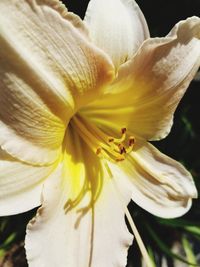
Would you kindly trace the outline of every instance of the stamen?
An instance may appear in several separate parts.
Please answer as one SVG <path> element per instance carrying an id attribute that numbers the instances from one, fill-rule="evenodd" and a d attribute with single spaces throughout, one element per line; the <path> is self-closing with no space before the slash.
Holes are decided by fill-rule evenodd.
<path id="1" fill-rule="evenodd" d="M 135 137 L 131 136 L 129 138 L 127 142 L 127 130 L 125 127 L 121 129 L 121 137 L 119 138 L 115 138 L 112 136 L 109 137 L 93 124 L 91 123 L 87 120 L 80 116 L 75 116 L 72 121 L 71 123 L 76 127 L 76 130 L 83 139 L 90 147 L 96 154 L 99 158 L 104 158 L 112 162 L 120 162 L 124 160 L 125 160 L 125 155 L 129 153 L 133 150 L 134 142 L 134 138 Z M 128 143 L 128 147 L 126 147 L 125 143 Z"/>
<path id="2" fill-rule="evenodd" d="M 121 138 L 116 138 L 110 137 L 108 138 L 108 142 L 113 142 L 117 144 L 124 142 L 126 138 L 126 133 L 127 129 L 126 128 L 122 128 L 121 131 L 122 135 Z"/>
<path id="3" fill-rule="evenodd" d="M 126 149 L 121 143 L 118 145 L 120 154 L 126 153 Z"/>
<path id="4" fill-rule="evenodd" d="M 107 152 L 104 150 L 100 148 L 98 148 L 96 152 L 97 156 L 103 159 L 106 159 L 114 163 L 121 161 L 123 161 L 125 159 L 124 156 L 120 156 L 120 155 L 113 151 L 111 155 L 108 150 L 108 152 Z M 114 155 L 113 154 L 116 154 L 115 157 L 115 161 L 112 157 L 110 157 Z"/>
<path id="5" fill-rule="evenodd" d="M 101 147 L 99 147 L 98 149 L 97 147 L 96 154 L 99 155 L 100 155 L 102 151 Z"/>
<path id="6" fill-rule="evenodd" d="M 134 145 L 135 141 L 134 137 L 132 136 L 130 137 L 129 138 L 129 146 L 130 146 Z"/>
<path id="7" fill-rule="evenodd" d="M 135 142 L 134 136 L 133 138 L 132 135 L 129 139 L 129 146 L 126 150 L 126 154 L 127 152 L 129 154 L 133 149 Z"/>
<path id="8" fill-rule="evenodd" d="M 127 207 L 126 206 L 125 211 L 126 217 L 132 230 L 137 242 L 142 255 L 147 267 L 153 267 L 153 265 L 149 255 L 146 249 L 141 237 L 133 220 Z"/>
<path id="9" fill-rule="evenodd" d="M 125 158 L 123 157 L 120 158 L 119 156 L 116 160 L 116 162 L 120 162 L 125 160 Z"/>
<path id="10" fill-rule="evenodd" d="M 133 220 L 128 209 L 124 199 L 114 179 L 112 179 L 113 186 L 115 189 L 118 195 L 119 195 L 119 199 L 121 203 L 123 209 L 124 209 L 126 217 L 128 221 L 133 233 L 135 237 L 142 255 L 147 267 L 153 267 L 153 264 L 149 255 L 146 249 L 141 237 Z"/>

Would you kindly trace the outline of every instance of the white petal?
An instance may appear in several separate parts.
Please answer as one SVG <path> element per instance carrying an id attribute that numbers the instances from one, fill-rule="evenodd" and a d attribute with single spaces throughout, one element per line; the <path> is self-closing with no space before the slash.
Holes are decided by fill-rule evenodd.
<path id="1" fill-rule="evenodd" d="M 113 185 L 113 181 L 105 175 L 101 177 L 103 180 L 103 187 L 99 197 L 92 205 L 90 201 L 92 195 L 88 192 L 76 206 L 67 210 L 66 203 L 73 197 L 74 188 L 72 188 L 73 180 L 76 176 L 70 176 L 71 170 L 66 163 L 64 171 L 61 167 L 55 172 L 55 175 L 45 183 L 43 195 L 43 205 L 39 210 L 37 215 L 28 225 L 25 245 L 28 262 L 30 267 L 53 267 L 57 266 L 62 267 L 82 267 L 84 266 L 97 267 L 107 266 L 112 267 L 124 267 L 126 264 L 127 250 L 132 240 L 132 236 L 128 231 L 125 222 L 123 206 L 120 200 L 123 194 L 126 206 L 130 198 L 131 191 L 116 181 L 122 195 L 119 196 Z M 92 161 L 89 165 L 85 166 L 89 171 L 94 170 L 97 176 L 100 170 L 93 168 Z M 77 171 L 80 175 L 80 179 L 82 179 L 81 175 L 88 177 L 89 172 L 85 172 L 79 173 L 79 165 L 77 165 Z M 87 210 L 87 205 L 90 203 L 90 210 Z M 94 182 L 97 177 L 93 176 Z M 87 150 L 85 157 L 88 157 Z"/>
<path id="2" fill-rule="evenodd" d="M 0 216 L 4 216 L 16 214 L 24 212 L 34 208 L 41 204 L 41 195 L 43 183 L 45 179 L 49 176 L 55 167 L 54 165 L 46 167 L 34 167 L 18 161 L 8 155 L 4 152 L 0 150 Z"/>
<path id="3" fill-rule="evenodd" d="M 67 12 L 66 8 L 58 1 L 36 1 L 32 0 L 28 1 L 23 0 L 19 1 L 13 0 L 9 1 L 3 0 L 0 3 L 0 119 L 0 145 L 12 155 L 25 161 L 38 164 L 48 163 L 54 161 L 57 157 L 64 135 L 64 131 L 69 119 L 78 107 L 86 102 L 90 101 L 99 94 L 105 84 L 112 78 L 113 72 L 113 67 L 103 52 L 96 48 L 88 41 L 83 24 L 79 18 Z"/>
<path id="4" fill-rule="evenodd" d="M 134 0 L 90 0 L 86 13 L 85 20 L 89 28 L 91 38 L 96 45 L 101 48 L 110 55 L 116 68 L 117 68 L 123 63 L 130 59 L 144 40 L 149 37 L 149 33 L 147 25 L 144 17 L 141 11 L 138 6 Z"/>
<path id="5" fill-rule="evenodd" d="M 193 17 L 181 22 L 175 26 L 170 35 L 165 38 L 158 38 L 146 40 L 132 60 L 128 63 L 123 65 L 119 71 L 119 76 L 115 83 L 109 89 L 109 93 L 97 101 L 86 107 L 85 112 L 85 116 L 90 117 L 93 122 L 97 123 L 103 128 L 118 131 L 122 127 L 126 127 L 131 134 L 149 140 L 154 140 L 164 138 L 169 132 L 172 125 L 174 112 L 180 100 L 184 94 L 189 84 L 193 78 L 200 64 L 200 18 Z"/>
<path id="6" fill-rule="evenodd" d="M 166 218 L 171 218 L 180 216 L 187 212 L 191 205 L 191 199 L 197 197 L 197 192 L 192 178 L 190 174 L 181 164 L 161 153 L 150 144 L 146 144 L 145 146 L 137 147 L 135 151 L 118 167 L 113 167 L 114 174 L 122 178 L 120 179 L 128 179 L 130 180 L 133 193 L 132 196 L 133 201 L 146 210 L 154 215 Z"/>

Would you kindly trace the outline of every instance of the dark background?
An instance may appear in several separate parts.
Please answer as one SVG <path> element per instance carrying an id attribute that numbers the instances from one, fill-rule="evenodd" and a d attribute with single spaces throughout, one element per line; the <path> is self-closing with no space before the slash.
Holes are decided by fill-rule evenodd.
<path id="1" fill-rule="evenodd" d="M 168 1 L 160 0 L 138 0 L 137 2 L 144 14 L 149 26 L 152 36 L 161 36 L 167 34 L 172 27 L 180 20 L 188 17 L 193 15 L 200 16 L 200 0 L 166 0 Z M 63 3 L 65 3 L 69 10 L 77 14 L 83 18 L 89 1 L 85 0 L 64 0 Z"/>

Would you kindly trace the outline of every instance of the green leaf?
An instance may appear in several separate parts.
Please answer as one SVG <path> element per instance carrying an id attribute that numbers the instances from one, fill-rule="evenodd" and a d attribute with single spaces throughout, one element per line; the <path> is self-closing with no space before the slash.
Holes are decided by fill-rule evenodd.
<path id="1" fill-rule="evenodd" d="M 152 263 L 152 267 L 156 267 L 156 265 L 153 251 L 151 247 L 149 245 L 147 249 L 148 251 L 148 253 L 150 257 Z"/>
<path id="2" fill-rule="evenodd" d="M 188 226 L 184 227 L 185 230 L 193 234 L 198 235 L 200 236 L 200 227 L 192 226 Z"/>
<path id="3" fill-rule="evenodd" d="M 4 257 L 6 251 L 4 249 L 0 249 L 0 259 Z"/>
<path id="4" fill-rule="evenodd" d="M 186 237 L 183 237 L 182 239 L 182 243 L 184 250 L 185 251 L 188 262 L 190 262 L 196 265 L 197 265 L 197 263 L 196 258 L 192 249 L 192 247 L 188 240 L 187 241 Z M 192 266 L 191 264 L 188 266 Z"/>
<path id="5" fill-rule="evenodd" d="M 15 239 L 16 237 L 16 233 L 12 233 L 12 234 L 8 236 L 8 237 L 0 247 L 1 250 L 3 247 L 3 249 L 10 245 Z"/>
<path id="6" fill-rule="evenodd" d="M 148 230 L 150 235 L 157 244 L 162 251 L 167 255 L 172 258 L 175 258 L 180 261 L 192 266 L 199 266 L 196 264 L 192 264 L 194 263 L 190 262 L 184 258 L 173 252 L 171 250 L 158 236 L 149 225 L 146 225 L 146 226 Z"/>
<path id="7" fill-rule="evenodd" d="M 199 227 L 200 229 L 200 223 L 190 221 L 182 219 L 167 219 L 157 218 L 157 220 L 160 224 L 170 226 L 168 227 L 173 227 L 178 228 L 176 227 L 180 228 L 178 227 L 184 228 L 192 226 L 192 227 L 194 226 L 195 227 Z"/>

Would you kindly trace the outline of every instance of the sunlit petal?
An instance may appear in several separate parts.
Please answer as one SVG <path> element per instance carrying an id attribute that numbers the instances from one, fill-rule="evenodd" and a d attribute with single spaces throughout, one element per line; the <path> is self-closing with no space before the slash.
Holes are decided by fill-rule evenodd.
<path id="1" fill-rule="evenodd" d="M 177 24 L 170 34 L 165 38 L 158 38 L 146 40 L 133 59 L 128 63 L 121 67 L 117 81 L 109 89 L 109 93 L 102 98 L 87 106 L 83 111 L 86 116 L 103 128 L 107 128 L 118 132 L 121 127 L 126 127 L 133 135 L 142 137 L 149 140 L 153 140 L 163 138 L 168 134 L 171 128 L 174 112 L 178 104 L 189 84 L 193 78 L 200 64 L 200 19 L 195 16 Z"/>
<path id="2" fill-rule="evenodd" d="M 180 216 L 187 212 L 191 205 L 191 199 L 197 197 L 197 192 L 192 178 L 189 172 L 179 163 L 163 154 L 151 145 L 147 143 L 141 147 L 137 147 L 136 151 L 132 152 L 130 156 L 122 163 L 120 163 L 121 166 L 112 165 L 112 170 L 114 175 L 121 177 L 124 181 L 128 178 L 131 183 L 133 192 L 132 197 L 133 201 L 149 212 L 155 215 L 166 218 L 171 218 Z"/>
<path id="3" fill-rule="evenodd" d="M 148 267 L 152 265 L 148 253 L 128 210 L 127 206 L 131 198 L 143 208 L 154 215 L 169 218 L 181 216 L 191 208 L 192 199 L 197 197 L 197 191 L 190 173 L 179 163 L 161 153 L 146 141 L 164 138 L 170 132 L 174 111 L 200 64 L 200 18 L 192 17 L 177 24 L 165 38 L 149 38 L 149 31 L 142 13 L 134 0 L 90 0 L 84 22 L 77 16 L 69 12 L 59 0 L 0 0 L 0 198 L 0 215 L 14 214 L 26 211 L 41 205 L 36 215 L 28 225 L 25 246 L 29 267 L 125 267 L 127 259 L 127 251 L 132 239 L 125 222 L 125 215 Z"/>
<path id="4" fill-rule="evenodd" d="M 134 0 L 90 0 L 86 13 L 85 19 L 84 19 L 89 28 L 90 36 L 93 41 L 96 45 L 104 50 L 112 59 L 114 64 L 117 69 L 123 63 L 130 59 L 144 40 L 149 37 L 149 33 L 147 25 L 144 17 L 140 9 Z"/>
<path id="5" fill-rule="evenodd" d="M 66 8 L 58 1 L 17 1 L 13 0 L 9 1 L 3 0 L 0 3 L 0 44 L 1 48 L 0 53 L 0 103 L 1 107 L 0 114 L 0 145 L 12 155 L 28 162 L 37 163 L 47 163 L 51 162 L 57 158 L 64 134 L 64 131 L 70 118 L 77 108 L 85 103 L 90 101 L 100 93 L 106 83 L 112 78 L 113 68 L 106 55 L 89 42 L 82 22 L 78 17 L 67 12 Z"/>
<path id="6" fill-rule="evenodd" d="M 131 196 L 131 191 L 124 186 L 121 179 L 114 180 L 120 190 L 116 191 L 112 180 L 104 170 L 103 185 L 99 197 L 94 201 L 93 191 L 86 191 L 80 200 L 73 206 L 72 199 L 78 197 L 74 190 L 74 179 L 79 178 L 76 175 L 70 176 L 70 174 L 76 174 L 72 171 L 72 164 L 73 160 L 77 159 L 77 172 L 79 169 L 80 157 L 78 160 L 77 153 L 73 156 L 70 166 L 68 160 L 56 170 L 53 176 L 45 182 L 43 194 L 43 205 L 39 210 L 37 215 L 29 224 L 27 229 L 26 244 L 26 250 L 28 262 L 30 267 L 43 266 L 55 267 L 56 266 L 63 267 L 67 266 L 74 267 L 81 267 L 85 266 L 98 267 L 107 266 L 111 267 L 122 266 L 126 266 L 127 250 L 132 241 L 132 237 L 126 228 L 123 205 L 120 200 L 121 196 L 124 200 L 126 206 Z M 80 177 L 84 176 L 95 180 L 91 183 L 95 183 L 96 176 L 91 177 L 89 174 L 95 167 L 95 161 L 99 161 L 91 151 L 83 150 L 86 151 L 85 158 L 90 160 L 90 165 L 86 164 L 84 166 L 86 171 L 79 173 Z M 95 172 L 98 174 L 98 168 Z M 83 162 L 88 162 L 83 159 Z M 119 198 L 119 191 L 121 195 Z"/>
<path id="7" fill-rule="evenodd" d="M 1 150 L 0 151 L 0 206 L 0 215 L 3 216 L 21 213 L 34 208 L 41 204 L 41 195 L 43 183 L 46 178 L 51 174 L 55 167 L 54 165 L 43 167 L 34 167 L 18 161 L 7 154 Z"/>

